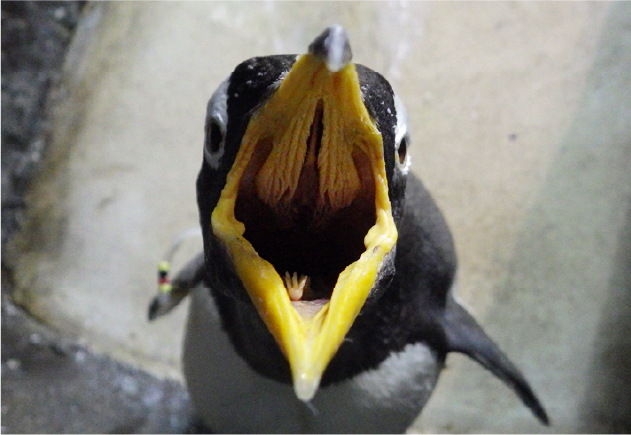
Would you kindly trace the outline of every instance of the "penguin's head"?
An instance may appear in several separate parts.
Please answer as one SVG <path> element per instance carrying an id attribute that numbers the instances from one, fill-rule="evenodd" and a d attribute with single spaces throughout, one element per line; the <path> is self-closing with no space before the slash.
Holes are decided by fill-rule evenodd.
<path id="1" fill-rule="evenodd" d="M 407 122 L 405 110 L 387 81 L 379 74 L 363 66 L 351 63 L 351 50 L 344 28 L 332 25 L 313 41 L 306 54 L 295 56 L 271 56 L 252 58 L 240 64 L 215 92 L 208 103 L 203 165 L 198 180 L 197 190 L 208 272 L 216 290 L 253 305 L 288 361 L 297 397 L 307 402 L 315 395 L 322 375 L 358 315 L 379 301 L 379 295 L 393 276 L 398 223 L 403 212 L 406 175 L 409 167 Z"/>

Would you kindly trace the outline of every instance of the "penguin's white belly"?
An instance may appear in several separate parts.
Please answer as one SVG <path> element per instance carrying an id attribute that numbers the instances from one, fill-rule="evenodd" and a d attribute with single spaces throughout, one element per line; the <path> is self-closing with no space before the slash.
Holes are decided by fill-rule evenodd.
<path id="1" fill-rule="evenodd" d="M 256 372 L 237 354 L 222 327 L 214 302 L 207 289 L 198 289 L 192 294 L 183 358 L 185 377 L 194 406 L 206 424 L 215 432 L 339 432 L 404 432 L 416 417 L 429 397 L 436 383 L 438 371 L 435 354 L 422 344 L 407 345 L 400 353 L 393 354 L 376 369 L 365 372 L 347 381 L 320 389 L 309 406 L 297 399 L 291 386 L 265 378 Z"/>

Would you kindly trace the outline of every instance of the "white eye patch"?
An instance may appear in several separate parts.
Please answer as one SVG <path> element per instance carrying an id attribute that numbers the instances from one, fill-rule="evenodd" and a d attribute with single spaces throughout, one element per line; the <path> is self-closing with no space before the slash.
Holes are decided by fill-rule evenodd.
<path id="1" fill-rule="evenodd" d="M 207 163 L 214 169 L 218 168 L 225 149 L 225 139 L 228 120 L 227 109 L 227 92 L 229 84 L 229 78 L 221 83 L 210 99 L 207 106 L 204 148 L 204 156 Z"/>
<path id="2" fill-rule="evenodd" d="M 408 173 L 411 162 L 410 156 L 408 150 L 410 140 L 408 128 L 408 116 L 405 107 L 399 98 L 395 93 L 394 99 L 397 121 L 395 128 L 395 159 L 398 167 L 404 175 Z"/>

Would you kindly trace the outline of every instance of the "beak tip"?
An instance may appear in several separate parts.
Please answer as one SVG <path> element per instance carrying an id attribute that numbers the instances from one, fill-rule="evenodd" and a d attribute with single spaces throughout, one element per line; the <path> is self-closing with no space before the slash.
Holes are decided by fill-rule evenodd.
<path id="1" fill-rule="evenodd" d="M 332 25 L 326 29 L 313 41 L 309 47 L 309 53 L 319 58 L 326 63 L 327 68 L 331 72 L 338 72 L 352 60 L 352 53 L 347 35 L 343 27 L 339 25 Z"/>
<path id="2" fill-rule="evenodd" d="M 319 387 L 320 378 L 315 379 L 306 375 L 307 374 L 302 374 L 294 379 L 294 390 L 296 395 L 298 399 L 304 402 L 308 402 L 312 400 Z"/>

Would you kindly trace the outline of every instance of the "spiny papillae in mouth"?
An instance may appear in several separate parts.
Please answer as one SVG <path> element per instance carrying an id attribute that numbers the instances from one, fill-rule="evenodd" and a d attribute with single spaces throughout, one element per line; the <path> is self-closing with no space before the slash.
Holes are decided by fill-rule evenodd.
<path id="1" fill-rule="evenodd" d="M 330 151 L 322 147 L 322 138 L 325 130 L 322 104 L 317 104 L 308 139 L 297 159 L 298 164 L 285 154 L 283 159 L 279 159 L 278 145 L 264 138 L 258 144 L 241 179 L 234 216 L 245 225 L 244 237 L 249 241 L 260 256 L 272 264 L 284 281 L 291 300 L 295 302 L 317 301 L 318 306 L 329 300 L 339 275 L 347 266 L 357 260 L 365 249 L 364 238 L 367 232 L 375 223 L 375 186 L 369 158 L 359 147 L 351 147 L 344 159 L 348 163 L 342 167 L 338 165 L 331 176 Z M 291 173 L 295 174 L 292 183 Z"/>

